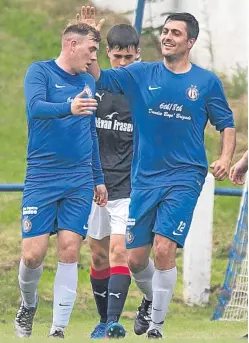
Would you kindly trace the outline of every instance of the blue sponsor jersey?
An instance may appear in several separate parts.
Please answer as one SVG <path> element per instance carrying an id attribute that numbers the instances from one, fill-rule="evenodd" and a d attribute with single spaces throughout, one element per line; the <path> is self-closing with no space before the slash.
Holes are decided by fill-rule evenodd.
<path id="1" fill-rule="evenodd" d="M 208 120 L 215 126 L 218 131 L 234 127 L 233 115 L 226 100 L 221 82 L 215 74 L 193 64 L 188 72 L 180 74 L 176 74 L 167 69 L 162 61 L 150 63 L 142 62 L 133 64 L 124 68 L 102 70 L 97 85 L 97 89 L 104 89 L 111 92 L 125 94 L 128 100 L 134 126 L 134 148 L 132 168 L 132 189 L 142 189 L 155 188 L 173 184 L 192 184 L 196 180 L 197 186 L 202 184 L 207 172 L 207 160 L 204 145 L 204 130 Z"/>
<path id="2" fill-rule="evenodd" d="M 77 94 L 81 92 L 85 89 L 86 93 L 85 97 L 94 98 L 95 94 L 95 83 L 93 77 L 87 73 L 72 75 L 66 72 L 59 67 L 54 60 L 34 62 L 28 69 L 26 75 L 24 83 L 28 131 L 27 168 L 27 174 L 31 175 L 50 172 L 55 173 L 75 173 L 82 172 L 94 179 L 95 184 L 104 184 L 99 155 L 98 142 L 95 124 L 95 115 L 90 116 L 86 115 L 76 116 L 71 114 L 71 103 Z"/>

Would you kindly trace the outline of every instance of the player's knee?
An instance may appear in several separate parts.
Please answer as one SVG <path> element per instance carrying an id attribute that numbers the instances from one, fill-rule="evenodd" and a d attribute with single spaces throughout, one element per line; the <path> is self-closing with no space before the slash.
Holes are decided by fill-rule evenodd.
<path id="1" fill-rule="evenodd" d="M 48 244 L 49 235 L 45 233 L 45 235 L 23 239 L 22 242 L 22 258 L 26 267 L 33 269 L 38 268 L 42 263 L 45 256 L 47 250 Z"/>
<path id="2" fill-rule="evenodd" d="M 111 265 L 115 264 L 116 265 L 123 265 L 127 263 L 127 259 L 126 248 L 124 245 L 125 244 L 116 244 L 110 246 L 110 257 Z"/>
<path id="3" fill-rule="evenodd" d="M 175 263 L 176 247 L 176 243 L 166 238 L 162 237 L 163 238 L 155 239 L 154 242 L 154 256 L 155 264 L 157 265 L 161 264 L 174 265 Z"/>
<path id="4" fill-rule="evenodd" d="M 73 263 L 78 261 L 79 249 L 77 244 L 73 242 L 68 242 L 68 244 L 63 243 L 65 244 L 59 246 L 58 249 L 58 257 L 60 262 L 67 263 Z"/>
<path id="5" fill-rule="evenodd" d="M 109 261 L 108 252 L 103 249 L 104 248 L 100 248 L 98 249 L 94 249 L 92 252 L 92 263 L 94 268 L 97 269 L 102 269 L 100 268 L 107 266 L 105 265 L 109 265 Z"/>
<path id="6" fill-rule="evenodd" d="M 105 237 L 107 238 L 100 240 L 89 238 L 89 245 L 91 250 L 92 264 L 93 268 L 97 269 L 98 270 L 109 267 L 109 238 Z"/>
<path id="7" fill-rule="evenodd" d="M 58 233 L 58 257 L 60 262 L 65 263 L 74 263 L 78 261 L 79 253 L 82 242 L 82 237 L 74 232 L 64 230 Z"/>
<path id="8" fill-rule="evenodd" d="M 141 259 L 140 255 L 130 254 L 129 253 L 127 260 L 128 260 L 128 264 L 129 268 L 130 269 L 132 273 L 138 273 L 145 269 L 148 264 L 148 263 L 147 259 L 146 261 L 142 259 Z"/>
<path id="9" fill-rule="evenodd" d="M 26 267 L 29 268 L 33 269 L 37 268 L 42 264 L 43 260 L 43 254 L 40 253 L 40 251 L 29 251 L 24 253 L 23 252 L 22 257 L 23 261 Z"/>

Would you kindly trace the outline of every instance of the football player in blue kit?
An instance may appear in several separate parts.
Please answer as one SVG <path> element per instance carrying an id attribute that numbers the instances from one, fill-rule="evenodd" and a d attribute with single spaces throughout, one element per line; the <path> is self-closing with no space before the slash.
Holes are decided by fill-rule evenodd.
<path id="1" fill-rule="evenodd" d="M 24 83 L 28 131 L 27 168 L 22 204 L 22 253 L 18 276 L 22 299 L 20 307 L 16 315 L 14 324 L 16 335 L 20 337 L 27 337 L 31 335 L 34 316 L 38 305 L 37 286 L 43 269 L 42 263 L 47 251 L 50 234 L 57 232 L 57 240 L 58 264 L 54 284 L 53 315 L 53 321 L 50 333 L 51 337 L 64 338 L 64 329 L 68 324 L 75 300 L 78 277 L 77 264 L 82 239 L 86 234 L 85 229 L 91 209 L 92 201 L 95 192 L 95 200 L 101 207 L 107 203 L 107 195 L 100 160 L 94 113 L 97 107 L 97 103 L 95 99 L 95 83 L 93 78 L 87 71 L 92 62 L 96 60 L 96 53 L 99 47 L 100 35 L 93 27 L 75 22 L 70 23 L 63 32 L 61 53 L 57 59 L 35 62 L 28 68 Z"/>
<path id="2" fill-rule="evenodd" d="M 147 333 L 148 338 L 161 338 L 163 326 L 177 279 L 176 258 L 177 247 L 183 247 L 191 222 L 194 210 L 208 171 L 207 161 L 204 144 L 204 132 L 208 119 L 221 135 L 221 153 L 219 158 L 210 165 L 214 176 L 218 180 L 224 180 L 228 174 L 236 142 L 233 116 L 225 97 L 221 82 L 215 74 L 190 62 L 189 54 L 197 39 L 199 32 L 199 24 L 195 17 L 188 13 L 175 13 L 168 16 L 163 27 L 160 39 L 163 61 L 135 63 L 124 68 L 101 70 L 95 61 L 88 70 L 97 81 L 97 88 L 126 96 L 130 107 L 134 130 L 134 146 L 132 168 L 132 188 L 127 231 L 128 264 L 138 286 L 145 295 L 136 317 L 134 328 L 136 334 Z M 152 310 L 151 321 L 149 321 L 144 310 L 145 300 L 152 297 Z M 154 253 L 154 264 L 149 258 L 152 246 Z"/>

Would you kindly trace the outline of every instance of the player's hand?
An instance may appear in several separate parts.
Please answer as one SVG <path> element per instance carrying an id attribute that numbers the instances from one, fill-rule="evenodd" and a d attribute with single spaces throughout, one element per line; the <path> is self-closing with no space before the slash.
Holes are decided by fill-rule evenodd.
<path id="1" fill-rule="evenodd" d="M 96 30 L 100 32 L 103 24 L 104 24 L 105 20 L 103 17 L 97 24 L 96 21 L 96 11 L 95 7 L 89 6 L 82 6 L 81 11 L 82 12 L 78 13 L 77 12 L 76 19 L 78 22 L 87 24 L 90 26 L 94 27 Z"/>
<path id="2" fill-rule="evenodd" d="M 244 178 L 245 174 L 247 171 L 247 167 L 242 159 L 237 162 L 237 163 L 233 165 L 231 169 L 230 168 L 229 178 L 233 184 L 242 185 L 244 184 Z"/>
<path id="3" fill-rule="evenodd" d="M 94 199 L 95 203 L 101 207 L 104 207 L 107 203 L 108 199 L 108 195 L 106 187 L 104 184 L 99 185 L 95 186 L 94 191 Z"/>
<path id="4" fill-rule="evenodd" d="M 221 158 L 213 162 L 210 166 L 211 170 L 212 168 L 212 173 L 216 180 L 221 181 L 226 180 L 224 179 L 228 176 L 230 165 L 231 162 L 227 160 Z"/>
<path id="5" fill-rule="evenodd" d="M 82 92 L 77 95 L 74 99 L 71 104 L 71 113 L 74 115 L 92 115 L 94 111 L 96 111 L 98 105 L 97 101 L 93 98 L 82 98 L 86 92 L 84 89 Z"/>

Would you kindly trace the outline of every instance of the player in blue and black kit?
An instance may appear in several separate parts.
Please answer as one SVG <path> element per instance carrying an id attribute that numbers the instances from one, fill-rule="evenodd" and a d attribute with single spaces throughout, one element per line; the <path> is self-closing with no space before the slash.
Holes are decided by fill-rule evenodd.
<path id="1" fill-rule="evenodd" d="M 109 92 L 97 90 L 98 108 L 96 112 L 96 124 L 99 141 L 100 155 L 105 179 L 105 183 L 108 193 L 108 204 L 104 207 L 93 204 L 88 227 L 88 240 L 92 255 L 92 261 L 90 274 L 93 292 L 100 317 L 100 321 L 96 326 L 91 334 L 91 338 L 123 338 L 126 333 L 124 328 L 119 322 L 128 292 L 131 280 L 130 273 L 127 262 L 126 237 L 126 227 L 129 209 L 131 186 L 131 166 L 133 151 L 133 126 L 131 120 L 131 116 L 127 101 L 123 94 L 114 94 Z M 120 24 L 112 27 L 107 34 L 107 54 L 112 68 L 119 68 L 134 63 L 140 54 L 138 32 L 129 24 Z"/>
<path id="2" fill-rule="evenodd" d="M 99 32 L 90 26 L 73 22 L 66 27 L 62 37 L 62 48 L 60 56 L 55 60 L 42 61 L 33 63 L 28 69 L 24 84 L 28 129 L 27 169 L 22 204 L 22 256 L 19 269 L 19 282 L 22 298 L 21 306 L 15 317 L 15 332 L 18 337 L 27 337 L 31 335 L 34 316 L 38 305 L 37 285 L 42 273 L 42 263 L 47 251 L 50 234 L 57 232 L 58 264 L 54 285 L 53 320 L 50 336 L 64 338 L 64 329 L 68 323 L 76 297 L 77 279 L 77 266 L 78 256 L 90 212 L 95 187 L 95 199 L 101 207 L 108 201 L 100 162 L 94 112 L 98 106 L 95 98 L 95 83 L 93 77 L 86 72 L 89 66 L 96 58 L 96 52 L 99 46 L 100 38 Z"/>
<path id="3" fill-rule="evenodd" d="M 140 335 L 147 330 L 147 338 L 161 338 L 163 325 L 177 278 L 176 261 L 176 247 L 183 247 L 191 222 L 193 213 L 207 173 L 208 168 L 204 145 L 204 130 L 208 120 L 221 134 L 221 154 L 218 160 L 212 163 L 213 174 L 217 180 L 223 180 L 227 177 L 235 146 L 235 133 L 233 115 L 227 103 L 221 83 L 217 76 L 209 71 L 189 62 L 189 54 L 198 36 L 199 28 L 197 20 L 190 13 L 176 13 L 167 17 L 161 35 L 161 48 L 164 59 L 162 62 L 145 63 L 136 63 L 124 68 L 100 71 L 96 62 L 91 68 L 91 72 L 98 81 L 97 88 L 126 95 L 129 103 L 134 127 L 134 151 L 132 169 L 132 188 L 127 233 L 128 263 L 136 282 L 145 295 L 153 292 L 152 309 L 152 320 L 148 329 L 148 322 L 145 316 L 143 302 L 139 308 L 135 322 L 135 332 Z M 149 257 L 153 243 L 155 270 Z"/>

